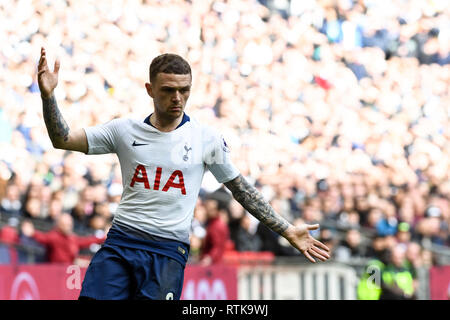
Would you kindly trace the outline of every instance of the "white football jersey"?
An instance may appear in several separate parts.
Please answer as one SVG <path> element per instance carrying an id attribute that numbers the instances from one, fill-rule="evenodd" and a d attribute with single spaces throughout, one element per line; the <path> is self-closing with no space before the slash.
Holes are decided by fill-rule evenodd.
<path id="1" fill-rule="evenodd" d="M 189 232 L 196 202 L 205 170 L 209 170 L 221 184 L 239 176 L 239 171 L 230 160 L 229 150 L 222 136 L 213 128 L 200 124 L 190 117 L 190 120 L 171 132 L 162 132 L 142 120 L 130 119 L 115 119 L 101 125 L 85 128 L 88 144 L 88 154 L 95 154 L 116 153 L 120 162 L 122 177 L 123 191 L 120 203 L 114 216 L 114 222 L 146 232 L 147 234 L 189 243 Z"/>

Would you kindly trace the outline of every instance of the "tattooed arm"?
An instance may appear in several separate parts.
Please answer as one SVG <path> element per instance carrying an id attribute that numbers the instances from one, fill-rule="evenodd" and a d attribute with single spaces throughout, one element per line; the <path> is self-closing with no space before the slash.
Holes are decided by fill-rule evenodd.
<path id="1" fill-rule="evenodd" d="M 58 74 L 60 65 L 58 60 L 55 61 L 54 71 L 52 73 L 47 66 L 46 53 L 44 47 L 41 50 L 41 55 L 38 67 L 38 80 L 43 106 L 43 114 L 48 133 L 54 147 L 60 149 L 78 151 L 87 153 L 88 149 L 87 140 L 85 132 L 83 129 L 71 132 L 67 124 L 59 111 L 55 97 L 53 93 L 58 81 Z"/>
<path id="2" fill-rule="evenodd" d="M 276 213 L 270 205 L 265 201 L 260 193 L 252 186 L 248 183 L 242 175 L 229 182 L 225 183 L 226 187 L 232 192 L 234 198 L 249 212 L 273 231 L 281 235 L 287 230 L 290 224 L 286 219 Z"/>
<path id="3" fill-rule="evenodd" d="M 309 233 L 310 230 L 314 230 L 318 228 L 319 224 L 311 225 L 302 225 L 297 227 L 292 225 L 285 219 L 274 211 L 273 209 L 256 189 L 248 183 L 241 174 L 236 178 L 224 184 L 231 191 L 234 198 L 250 213 L 272 230 L 284 237 L 296 248 L 306 256 L 311 262 L 315 262 L 314 257 L 320 260 L 325 261 L 331 256 L 327 253 L 330 249 L 319 241 L 314 239 Z"/>

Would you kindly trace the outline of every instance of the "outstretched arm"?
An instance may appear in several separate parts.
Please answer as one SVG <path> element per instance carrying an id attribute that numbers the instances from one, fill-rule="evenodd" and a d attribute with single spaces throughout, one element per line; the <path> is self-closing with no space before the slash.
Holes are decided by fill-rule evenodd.
<path id="1" fill-rule="evenodd" d="M 234 198 L 250 213 L 272 230 L 287 239 L 290 243 L 307 257 L 311 262 L 315 262 L 314 257 L 322 261 L 326 260 L 330 257 L 328 253 L 329 248 L 311 236 L 308 231 L 319 228 L 319 224 L 311 225 L 304 224 L 298 227 L 294 226 L 281 216 L 277 214 L 258 191 L 246 181 L 242 174 L 236 178 L 224 184 L 232 193 Z"/>
<path id="2" fill-rule="evenodd" d="M 54 94 L 54 90 L 57 85 L 58 79 L 58 74 L 60 66 L 60 62 L 56 59 L 53 72 L 50 71 L 47 64 L 45 48 L 42 48 L 38 68 L 38 82 L 41 93 L 41 96 L 43 104 L 43 114 L 48 133 L 54 147 L 60 149 L 78 151 L 87 153 L 88 147 L 86 135 L 83 129 L 71 132 L 58 107 Z"/>

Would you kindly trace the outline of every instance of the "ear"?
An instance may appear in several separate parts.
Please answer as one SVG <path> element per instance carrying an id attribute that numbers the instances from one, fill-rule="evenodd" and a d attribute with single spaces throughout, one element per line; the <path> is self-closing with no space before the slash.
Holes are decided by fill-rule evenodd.
<path id="1" fill-rule="evenodd" d="M 150 83 L 145 83 L 145 87 L 149 96 L 153 98 L 153 91 L 152 84 Z"/>

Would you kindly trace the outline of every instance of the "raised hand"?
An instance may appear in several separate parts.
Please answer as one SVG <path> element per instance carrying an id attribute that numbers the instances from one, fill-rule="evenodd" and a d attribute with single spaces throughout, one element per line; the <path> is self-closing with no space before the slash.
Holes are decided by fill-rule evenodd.
<path id="1" fill-rule="evenodd" d="M 330 258 L 329 252 L 330 250 L 327 246 L 312 237 L 309 232 L 311 230 L 315 230 L 319 228 L 319 224 L 310 225 L 306 224 L 301 225 L 296 227 L 291 226 L 287 229 L 283 235 L 292 245 L 305 255 L 307 259 L 314 263 L 316 262 L 314 257 L 322 261 L 325 261 Z"/>
<path id="2" fill-rule="evenodd" d="M 52 73 L 48 67 L 45 48 L 41 47 L 41 54 L 38 66 L 38 83 L 41 93 L 42 98 L 48 98 L 53 95 L 53 91 L 57 85 L 58 81 L 58 74 L 60 66 L 59 60 L 55 60 L 54 69 Z"/>

